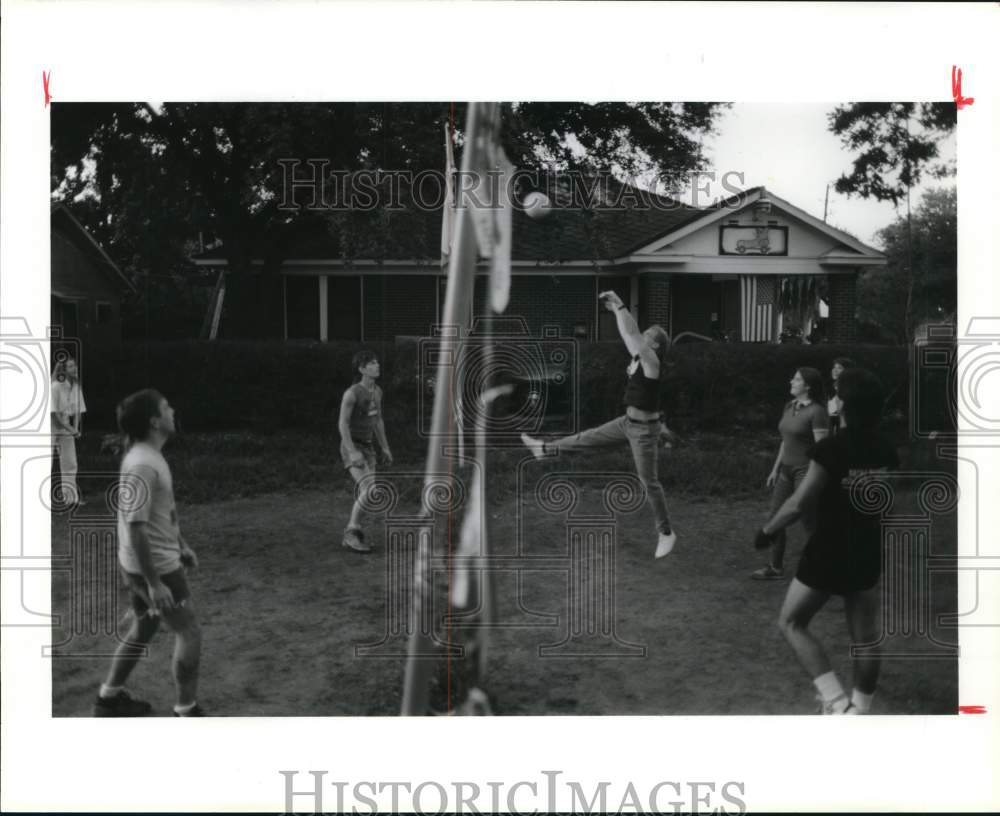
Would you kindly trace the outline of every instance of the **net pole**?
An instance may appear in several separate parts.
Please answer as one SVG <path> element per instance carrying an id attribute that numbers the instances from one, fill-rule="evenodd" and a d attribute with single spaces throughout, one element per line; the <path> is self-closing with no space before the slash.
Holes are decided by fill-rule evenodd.
<path id="1" fill-rule="evenodd" d="M 445 451 L 456 443 L 455 367 L 462 340 L 462 330 L 467 327 L 473 300 L 477 254 L 476 232 L 469 206 L 459 206 L 455 221 L 454 242 L 449 260 L 448 278 L 442 324 L 429 445 L 426 466 L 423 514 L 429 521 L 436 514 L 429 502 L 431 484 L 443 481 L 454 496 L 454 461 L 445 462 Z M 426 656 L 433 653 L 435 646 L 431 631 L 423 631 L 421 609 L 433 590 L 433 576 L 426 568 L 433 554 L 433 526 L 431 534 L 418 536 L 411 615 L 414 623 L 410 637 L 401 711 L 403 716 L 419 716 L 427 713 L 429 705 L 429 688 L 433 659 Z M 461 178 L 471 178 L 473 173 L 482 171 L 481 128 L 491 111 L 483 110 L 496 103 L 470 103 L 468 107 L 465 141 L 461 165 Z"/>

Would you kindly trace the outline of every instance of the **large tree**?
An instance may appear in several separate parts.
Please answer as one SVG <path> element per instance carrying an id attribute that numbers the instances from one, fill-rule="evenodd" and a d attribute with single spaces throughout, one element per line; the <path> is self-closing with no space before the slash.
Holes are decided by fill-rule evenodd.
<path id="1" fill-rule="evenodd" d="M 957 307 L 957 199 L 955 187 L 928 190 L 914 211 L 908 231 L 907 218 L 901 217 L 879 232 L 878 238 L 889 260 L 885 268 L 869 270 L 863 273 L 859 282 L 859 318 L 868 337 L 891 342 L 907 342 L 912 335 L 911 328 L 925 322 L 943 321 L 952 318 Z M 913 243 L 909 247 L 908 232 Z"/>
<path id="2" fill-rule="evenodd" d="M 406 212 L 346 213 L 283 209 L 284 159 L 323 159 L 328 172 L 443 169 L 443 133 L 445 122 L 453 123 L 460 154 L 465 105 L 441 103 L 284 103 L 266 104 L 168 103 L 158 106 L 136 104 L 57 104 L 52 106 L 52 186 L 55 199 L 75 202 L 75 209 L 116 261 L 133 277 L 172 275 L 182 268 L 197 237 L 209 235 L 220 241 L 230 270 L 238 274 L 247 272 L 262 246 L 265 271 L 276 271 L 300 236 L 321 226 L 342 235 L 346 253 L 357 249 L 351 237 L 378 242 L 391 251 L 394 231 L 411 229 Z M 700 137 L 711 131 L 723 106 L 712 103 L 519 103 L 504 105 L 503 138 L 508 155 L 519 167 L 530 170 L 553 167 L 632 175 L 651 172 L 667 188 L 682 187 L 686 174 L 705 167 Z M 268 292 L 255 292 L 258 301 Z"/>
<path id="3" fill-rule="evenodd" d="M 954 103 L 885 102 L 881 103 L 856 103 L 837 107 L 828 115 L 829 129 L 839 136 L 847 149 L 857 152 L 850 172 L 839 177 L 835 185 L 837 192 L 890 202 L 897 208 L 905 202 L 905 246 L 907 251 L 903 272 L 905 286 L 902 294 L 904 306 L 904 337 L 911 337 L 915 322 L 914 292 L 917 284 L 913 253 L 911 194 L 926 174 L 939 179 L 954 173 L 954 162 L 941 161 L 939 146 L 943 138 L 952 133 L 956 124 L 956 107 Z"/>

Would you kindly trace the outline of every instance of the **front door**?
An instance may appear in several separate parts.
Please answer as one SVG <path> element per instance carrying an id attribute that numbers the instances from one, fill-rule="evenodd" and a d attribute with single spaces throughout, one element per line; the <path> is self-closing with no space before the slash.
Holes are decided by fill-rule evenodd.
<path id="1" fill-rule="evenodd" d="M 710 276 L 686 275 L 673 275 L 671 283 L 672 317 L 672 335 L 676 337 L 683 332 L 692 332 L 709 338 L 713 337 L 713 314 L 717 320 L 719 301 L 717 289 Z"/>

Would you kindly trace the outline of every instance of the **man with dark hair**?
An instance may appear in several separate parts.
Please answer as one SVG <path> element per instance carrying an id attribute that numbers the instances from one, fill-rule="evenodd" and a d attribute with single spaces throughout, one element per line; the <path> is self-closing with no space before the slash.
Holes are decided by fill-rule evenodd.
<path id="1" fill-rule="evenodd" d="M 351 360 L 356 382 L 345 391 L 339 412 L 338 427 L 341 440 L 340 451 L 345 469 L 350 473 L 357 487 L 357 493 L 342 542 L 344 547 L 359 552 L 371 552 L 371 546 L 366 543 L 360 521 L 365 500 L 371 487 L 376 465 L 376 456 L 372 444 L 373 438 L 378 442 L 384 462 L 390 466 L 394 460 L 387 441 L 382 414 L 382 392 L 375 381 L 380 375 L 380 366 L 375 353 L 362 349 Z"/>
<path id="2" fill-rule="evenodd" d="M 171 472 L 160 450 L 175 433 L 174 409 L 158 391 L 147 389 L 128 396 L 117 408 L 119 428 L 128 439 L 129 448 L 121 463 L 118 516 L 119 561 L 130 596 L 132 620 L 127 635 L 117 649 L 94 706 L 94 717 L 143 717 L 151 712 L 151 704 L 134 699 L 124 690 L 124 684 L 157 631 L 161 618 L 175 634 L 173 673 L 178 696 L 173 715 L 183 717 L 206 716 L 196 701 L 201 644 L 201 634 L 186 578 L 186 568 L 196 568 L 197 558 L 179 531 Z"/>

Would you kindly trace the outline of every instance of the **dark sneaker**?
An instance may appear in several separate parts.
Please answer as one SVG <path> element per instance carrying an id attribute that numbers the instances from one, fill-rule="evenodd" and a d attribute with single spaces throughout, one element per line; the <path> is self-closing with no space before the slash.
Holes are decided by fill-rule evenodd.
<path id="1" fill-rule="evenodd" d="M 769 564 L 751 573 L 751 578 L 755 580 L 775 581 L 784 579 L 784 571 Z"/>
<path id="2" fill-rule="evenodd" d="M 204 717 L 208 716 L 204 710 L 197 704 L 185 714 L 181 714 L 176 711 L 173 711 L 173 716 L 178 717 Z"/>
<path id="3" fill-rule="evenodd" d="M 371 547 L 364 542 L 364 536 L 361 530 L 352 528 L 345 531 L 344 537 L 342 543 L 345 548 L 353 550 L 357 552 L 371 552 Z"/>
<path id="4" fill-rule="evenodd" d="M 123 689 L 115 697 L 109 698 L 98 697 L 93 706 L 93 717 L 139 717 L 148 716 L 152 710 L 152 706 L 147 702 L 134 699 Z"/>

